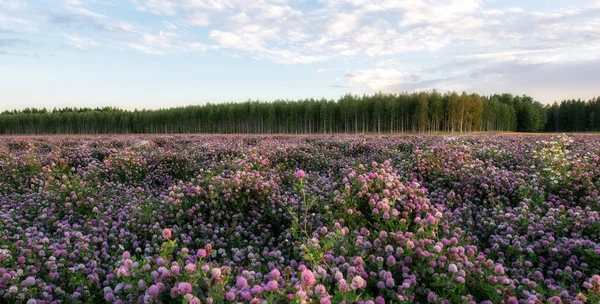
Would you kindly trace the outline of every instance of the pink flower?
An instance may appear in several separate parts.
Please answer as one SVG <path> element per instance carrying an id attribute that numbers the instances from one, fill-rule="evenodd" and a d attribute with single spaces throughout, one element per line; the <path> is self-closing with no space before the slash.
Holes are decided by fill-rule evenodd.
<path id="1" fill-rule="evenodd" d="M 355 276 L 352 280 L 350 287 L 354 290 L 366 287 L 366 281 L 360 276 Z"/>
<path id="2" fill-rule="evenodd" d="M 236 297 L 234 292 L 230 291 L 225 294 L 225 298 L 226 300 L 232 302 L 230 301 L 234 301 Z"/>
<path id="3" fill-rule="evenodd" d="M 196 270 L 196 265 L 192 263 L 190 263 L 185 266 L 185 270 L 188 272 L 195 272 Z"/>
<path id="4" fill-rule="evenodd" d="M 454 264 L 450 264 L 448 268 L 449 271 L 453 273 L 459 272 L 458 271 L 458 269 L 456 265 Z"/>
<path id="5" fill-rule="evenodd" d="M 313 285 L 316 281 L 316 279 L 312 271 L 306 269 L 302 271 L 301 278 L 302 283 L 305 287 L 309 287 Z"/>
<path id="6" fill-rule="evenodd" d="M 273 291 L 277 289 L 278 287 L 278 282 L 274 280 L 272 280 L 268 282 L 264 289 L 266 291 Z"/>
<path id="7" fill-rule="evenodd" d="M 322 296 L 325 296 L 327 292 L 326 293 L 326 289 L 324 285 L 320 284 L 315 287 L 315 293 L 316 293 Z"/>
<path id="8" fill-rule="evenodd" d="M 202 258 L 206 257 L 207 253 L 205 249 L 199 249 L 197 252 L 197 256 L 201 258 Z"/>
<path id="9" fill-rule="evenodd" d="M 172 298 L 174 299 L 178 297 L 179 297 L 180 293 L 180 292 L 177 287 L 172 287 L 170 293 Z"/>
<path id="10" fill-rule="evenodd" d="M 296 178 L 301 179 L 302 179 L 306 177 L 306 173 L 304 171 L 300 169 L 301 170 L 296 171 L 296 175 L 295 173 Z"/>
<path id="11" fill-rule="evenodd" d="M 170 239 L 172 235 L 172 233 L 170 229 L 166 228 L 164 230 L 163 228 L 162 234 L 163 238 L 168 239 Z"/>
<path id="12" fill-rule="evenodd" d="M 504 274 L 504 269 L 502 265 L 499 264 L 495 266 L 494 270 L 496 274 Z"/>
<path id="13" fill-rule="evenodd" d="M 178 286 L 179 291 L 185 294 L 188 294 L 192 292 L 193 288 L 191 284 L 187 282 L 180 282 Z"/>
<path id="14" fill-rule="evenodd" d="M 215 268 L 211 270 L 211 274 L 213 279 L 218 280 L 220 279 L 221 275 L 221 270 L 219 268 Z"/>
<path id="15" fill-rule="evenodd" d="M 339 291 L 343 293 L 349 291 L 350 288 L 345 280 L 340 280 L 339 279 L 338 284 Z"/>
<path id="16" fill-rule="evenodd" d="M 276 280 L 277 279 L 280 277 L 280 271 L 277 269 L 273 269 L 269 274 L 271 278 Z"/>
<path id="17" fill-rule="evenodd" d="M 120 277 L 124 277 L 128 275 L 128 272 L 126 267 L 123 266 L 121 267 L 117 270 L 117 276 Z"/>
<path id="18" fill-rule="evenodd" d="M 189 302 L 189 304 L 200 304 L 201 302 L 199 298 L 195 297 L 193 297 Z"/>

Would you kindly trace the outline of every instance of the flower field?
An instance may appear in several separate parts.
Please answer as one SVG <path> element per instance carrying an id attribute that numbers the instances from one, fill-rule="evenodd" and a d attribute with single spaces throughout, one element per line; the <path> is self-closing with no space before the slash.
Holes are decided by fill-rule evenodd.
<path id="1" fill-rule="evenodd" d="M 599 303 L 600 295 L 600 137 L 588 136 L 513 135 L 475 136 L 176 136 L 0 137 L 0 303 L 476 303 Z"/>

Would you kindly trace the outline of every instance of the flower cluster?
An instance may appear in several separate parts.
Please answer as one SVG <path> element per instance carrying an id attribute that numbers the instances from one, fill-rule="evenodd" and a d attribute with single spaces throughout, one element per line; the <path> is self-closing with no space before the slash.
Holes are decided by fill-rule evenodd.
<path id="1" fill-rule="evenodd" d="M 597 303 L 600 296 L 600 139 L 592 136 L 297 136 L 228 136 L 184 135 L 180 136 L 62 137 L 3 137 L 0 143 L 0 302 L 19 303 L 289 303 Z"/>

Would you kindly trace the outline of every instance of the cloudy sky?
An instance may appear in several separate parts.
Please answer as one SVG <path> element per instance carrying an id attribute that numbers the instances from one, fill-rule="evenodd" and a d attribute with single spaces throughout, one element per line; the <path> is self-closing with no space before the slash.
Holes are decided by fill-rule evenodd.
<path id="1" fill-rule="evenodd" d="M 209 102 L 286 99 L 313 97 L 337 98 L 345 93 L 406 92 L 436 89 L 443 92 L 451 90 L 489 94 L 499 92 L 530 95 L 544 103 L 567 98 L 589 98 L 600 95 L 600 1 L 510 0 L 329 0 L 44 0 L 34 1 L 0 0 L 0 110 L 28 107 L 101 106 L 109 105 L 124 108 L 156 108 Z"/>

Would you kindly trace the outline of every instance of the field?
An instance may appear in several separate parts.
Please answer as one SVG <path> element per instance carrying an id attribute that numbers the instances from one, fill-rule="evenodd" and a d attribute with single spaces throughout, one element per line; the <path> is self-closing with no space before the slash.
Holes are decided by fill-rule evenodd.
<path id="1" fill-rule="evenodd" d="M 597 303 L 600 299 L 600 136 L 513 135 L 425 136 L 158 136 L 0 137 L 0 303 L 237 303 L 494 303 Z"/>

